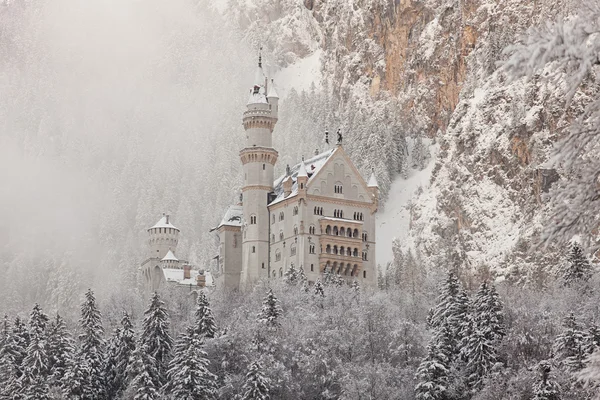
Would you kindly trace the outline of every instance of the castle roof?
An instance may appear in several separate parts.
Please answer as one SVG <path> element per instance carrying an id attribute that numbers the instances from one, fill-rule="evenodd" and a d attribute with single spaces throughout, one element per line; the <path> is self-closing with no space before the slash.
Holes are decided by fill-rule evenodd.
<path id="1" fill-rule="evenodd" d="M 174 226 L 174 225 L 170 223 L 169 219 L 169 215 L 165 215 L 163 212 L 163 215 L 161 219 L 153 226 L 148 229 L 159 228 L 171 228 L 175 229 L 179 231 L 179 229 Z"/>
<path id="2" fill-rule="evenodd" d="M 242 223 L 243 213 L 243 207 L 239 205 L 230 205 L 218 226 L 210 230 L 215 230 L 223 226 L 228 226 L 241 227 Z"/>
<path id="3" fill-rule="evenodd" d="M 303 160 L 300 164 L 299 171 L 298 169 L 297 177 L 308 177 L 308 174 Z"/>
<path id="4" fill-rule="evenodd" d="M 375 175 L 375 173 L 373 172 L 370 177 L 367 186 L 370 187 L 378 187 L 378 184 Z"/>
<path id="5" fill-rule="evenodd" d="M 179 261 L 175 256 L 173 252 L 169 249 L 167 253 L 163 258 L 162 261 Z"/>
<path id="6" fill-rule="evenodd" d="M 268 84 L 268 92 L 267 97 L 272 98 L 279 98 L 278 94 L 275 88 L 275 83 L 274 85 L 273 79 L 270 84 L 269 86 Z"/>
<path id="7" fill-rule="evenodd" d="M 295 196 L 298 192 L 297 181 L 298 174 L 303 171 L 300 170 L 304 165 L 304 171 L 309 178 L 308 182 L 310 182 L 311 178 L 317 174 L 320 169 L 324 166 L 327 161 L 333 154 L 337 148 L 336 149 L 330 150 L 317 155 L 312 158 L 299 163 L 290 168 L 290 176 L 293 180 L 292 192 L 286 197 L 284 194 L 283 183 L 287 175 L 284 174 L 275 180 L 273 186 L 276 197 L 269 205 L 275 204 L 287 198 Z"/>

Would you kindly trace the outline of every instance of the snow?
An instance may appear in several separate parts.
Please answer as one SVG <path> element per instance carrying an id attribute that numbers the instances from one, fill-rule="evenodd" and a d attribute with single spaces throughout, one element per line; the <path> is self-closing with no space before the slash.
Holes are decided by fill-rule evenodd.
<path id="1" fill-rule="evenodd" d="M 179 229 L 177 228 L 169 222 L 167 222 L 169 217 L 168 215 L 163 214 L 162 218 L 153 226 L 150 228 L 148 229 L 161 228 L 170 228 L 175 229 L 179 231 Z"/>
<path id="2" fill-rule="evenodd" d="M 378 184 L 375 175 L 375 173 L 373 172 L 370 177 L 367 186 L 370 187 L 378 187 Z"/>
<path id="3" fill-rule="evenodd" d="M 376 224 L 377 229 L 376 234 L 376 263 L 383 266 L 388 262 L 393 261 L 392 246 L 393 239 L 397 238 L 401 241 L 403 248 L 412 247 L 411 238 L 409 233 L 410 227 L 410 213 L 409 206 L 411 202 L 416 196 L 420 187 L 424 191 L 420 195 L 422 199 L 426 195 L 430 188 L 429 182 L 435 163 L 434 161 L 438 150 L 437 146 L 430 146 L 432 155 L 426 168 L 421 171 L 412 170 L 407 179 L 399 176 L 392 183 L 387 201 L 384 210 L 377 213 Z M 424 139 L 424 144 L 428 145 L 431 141 Z"/>
<path id="4" fill-rule="evenodd" d="M 175 256 L 173 252 L 169 249 L 167 253 L 163 259 L 161 260 L 164 261 L 179 261 Z"/>
<path id="5" fill-rule="evenodd" d="M 274 80 L 272 80 L 270 84 L 268 86 L 268 92 L 267 97 L 270 98 L 279 98 L 279 96 L 277 92 L 275 87 Z"/>
<path id="6" fill-rule="evenodd" d="M 239 205 L 230 205 L 224 215 L 220 223 L 217 227 L 211 230 L 217 229 L 222 226 L 233 226 L 240 227 L 243 215 L 243 207 Z"/>
<path id="7" fill-rule="evenodd" d="M 298 177 L 308 177 L 308 174 L 306 170 L 304 162 L 302 162 L 301 161 L 299 170 L 297 176 Z"/>
<path id="8" fill-rule="evenodd" d="M 292 88 L 298 92 L 309 91 L 313 83 L 317 89 L 320 85 L 322 76 L 320 69 L 321 65 L 320 60 L 322 54 L 322 50 L 318 50 L 310 55 L 278 71 L 274 75 L 274 80 L 278 82 L 281 95 L 284 99 Z"/>

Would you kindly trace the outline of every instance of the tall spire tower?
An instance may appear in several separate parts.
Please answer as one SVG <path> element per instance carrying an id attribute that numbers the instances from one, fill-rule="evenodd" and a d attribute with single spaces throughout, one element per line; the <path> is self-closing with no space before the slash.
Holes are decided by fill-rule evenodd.
<path id="1" fill-rule="evenodd" d="M 278 118 L 278 97 L 273 84 L 269 84 L 262 68 L 262 58 L 259 52 L 259 59 L 246 110 L 243 114 L 243 124 L 246 134 L 246 147 L 240 151 L 240 158 L 243 165 L 244 174 L 243 199 L 243 225 L 241 286 L 246 285 L 264 277 L 268 277 L 269 271 L 269 214 L 267 206 L 269 193 L 273 191 L 274 166 L 278 157 L 278 153 L 272 146 L 272 133 Z"/>

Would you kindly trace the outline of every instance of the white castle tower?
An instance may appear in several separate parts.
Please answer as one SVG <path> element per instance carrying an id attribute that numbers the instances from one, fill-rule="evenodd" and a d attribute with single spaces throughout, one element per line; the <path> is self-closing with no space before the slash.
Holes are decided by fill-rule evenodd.
<path id="1" fill-rule="evenodd" d="M 244 175 L 243 197 L 242 250 L 241 286 L 268 276 L 269 254 L 269 225 L 268 198 L 273 189 L 274 167 L 278 157 L 278 153 L 272 146 L 272 133 L 278 118 L 278 97 L 273 84 L 269 85 L 262 68 L 261 55 L 259 61 L 246 110 L 243 115 L 243 125 L 246 132 L 246 147 L 240 151 L 240 158 L 243 165 Z"/>
<path id="2" fill-rule="evenodd" d="M 142 265 L 142 272 L 145 279 L 147 291 L 154 291 L 158 289 L 161 284 L 165 279 L 163 272 L 163 267 L 173 267 L 179 262 L 174 255 L 177 246 L 180 230 L 171 223 L 169 215 L 163 214 L 162 218 L 153 226 L 148 229 L 148 249 L 149 251 L 148 258 Z"/>

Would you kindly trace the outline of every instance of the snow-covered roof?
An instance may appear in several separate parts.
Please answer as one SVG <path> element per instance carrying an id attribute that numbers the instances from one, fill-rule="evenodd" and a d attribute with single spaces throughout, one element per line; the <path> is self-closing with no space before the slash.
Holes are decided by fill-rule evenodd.
<path id="1" fill-rule="evenodd" d="M 173 252 L 169 249 L 167 253 L 163 258 L 162 261 L 179 261 L 175 256 Z"/>
<path id="2" fill-rule="evenodd" d="M 287 198 L 293 197 L 298 193 L 298 189 L 296 180 L 301 168 L 303 165 L 306 173 L 309 178 L 308 182 L 310 182 L 313 176 L 315 176 L 333 154 L 337 148 L 321 153 L 290 168 L 290 177 L 294 180 L 291 193 L 286 197 L 283 190 L 283 182 L 288 175 L 284 174 L 275 180 L 273 185 L 275 194 L 278 196 L 269 204 L 271 205 L 275 204 Z"/>
<path id="3" fill-rule="evenodd" d="M 276 90 L 274 82 L 273 83 L 273 79 L 270 84 L 268 86 L 268 92 L 267 97 L 272 98 L 279 98 L 278 94 Z"/>
<path id="4" fill-rule="evenodd" d="M 254 104 L 262 103 L 266 104 L 268 103 L 265 95 L 264 94 L 264 88 L 261 87 L 261 88 L 257 94 L 253 90 L 250 94 L 250 96 L 248 100 L 247 105 Z"/>
<path id="5" fill-rule="evenodd" d="M 163 215 L 161 219 L 153 226 L 148 229 L 159 228 L 171 228 L 175 229 L 179 231 L 178 227 L 177 229 L 173 224 L 172 225 L 169 219 L 170 216 L 163 213 Z"/>
<path id="6" fill-rule="evenodd" d="M 378 187 L 378 184 L 375 175 L 375 173 L 373 172 L 370 177 L 367 186 L 370 187 Z"/>
<path id="7" fill-rule="evenodd" d="M 192 269 L 190 271 L 190 279 L 184 279 L 184 269 L 176 268 L 163 268 L 164 275 L 167 282 L 172 282 L 176 283 L 180 285 L 188 285 L 197 286 L 197 278 L 199 274 L 200 276 L 200 271 Z M 214 285 L 214 281 L 212 276 L 209 271 L 204 271 L 205 278 L 205 282 L 206 286 L 210 286 Z"/>
<path id="8" fill-rule="evenodd" d="M 297 177 L 308 177 L 308 174 L 303 160 L 300 164 L 299 171 L 298 169 Z"/>
<path id="9" fill-rule="evenodd" d="M 240 227 L 242 223 L 243 211 L 243 207 L 239 205 L 230 205 L 218 226 L 213 229 L 217 229 L 223 226 L 229 226 Z"/>

